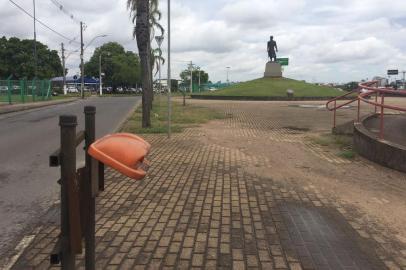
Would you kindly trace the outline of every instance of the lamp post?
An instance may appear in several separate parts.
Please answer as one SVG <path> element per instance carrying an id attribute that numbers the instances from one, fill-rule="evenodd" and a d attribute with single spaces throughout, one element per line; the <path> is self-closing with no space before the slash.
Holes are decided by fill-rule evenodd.
<path id="1" fill-rule="evenodd" d="M 37 47 L 36 40 L 37 42 L 36 35 L 36 5 L 35 0 L 33 0 L 33 16 L 34 22 L 33 20 L 34 34 L 34 75 L 35 79 L 37 76 L 37 70 L 38 60 L 37 51 Z"/>
<path id="2" fill-rule="evenodd" d="M 159 59 L 158 64 L 159 80 L 159 92 L 160 94 L 162 90 L 161 73 L 161 62 Z M 161 36 L 156 36 L 155 39 L 158 45 L 160 52 L 161 50 L 161 46 L 164 39 L 163 35 Z"/>
<path id="3" fill-rule="evenodd" d="M 200 67 L 195 68 L 198 70 L 198 89 L 200 93 L 201 78 L 201 74 Z"/>
<path id="4" fill-rule="evenodd" d="M 103 51 L 101 51 L 99 55 L 99 92 L 101 97 L 102 95 L 102 66 L 101 68 L 102 64 L 102 57 Z M 110 54 L 108 51 L 107 53 L 108 57 Z"/>
<path id="5" fill-rule="evenodd" d="M 190 93 L 194 92 L 193 91 L 193 62 L 191 61 L 189 66 L 190 72 Z"/>
<path id="6" fill-rule="evenodd" d="M 94 37 L 87 45 L 83 50 L 83 33 L 82 35 L 83 29 L 83 24 L 81 21 L 81 98 L 84 99 L 84 52 L 91 44 L 94 40 L 100 37 L 105 37 L 108 35 L 99 35 Z"/>

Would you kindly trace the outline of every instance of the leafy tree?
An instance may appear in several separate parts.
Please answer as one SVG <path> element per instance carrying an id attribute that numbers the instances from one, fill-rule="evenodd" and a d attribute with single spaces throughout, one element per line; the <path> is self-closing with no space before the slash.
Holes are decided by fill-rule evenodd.
<path id="1" fill-rule="evenodd" d="M 200 83 L 203 84 L 207 83 L 209 79 L 209 75 L 204 70 L 200 70 L 194 69 L 192 72 L 193 79 L 193 83 L 196 83 L 196 85 L 199 81 L 199 72 L 200 74 Z M 182 71 L 180 75 L 181 78 L 183 82 L 183 84 L 190 84 L 190 77 L 191 73 L 190 70 L 186 69 L 187 70 Z"/>
<path id="2" fill-rule="evenodd" d="M 102 71 L 105 75 L 104 78 L 104 82 L 112 85 L 114 89 L 119 86 L 125 86 L 127 87 L 134 86 L 141 83 L 141 78 L 140 61 L 138 55 L 130 51 L 126 52 L 123 46 L 115 42 L 109 42 L 95 49 L 93 56 L 90 58 L 89 62 L 85 63 L 85 74 L 96 77 L 99 77 L 99 58 L 102 53 Z"/>
<path id="3" fill-rule="evenodd" d="M 25 78 L 32 79 L 35 75 L 35 66 L 33 50 L 34 44 L 34 40 L 21 40 L 15 37 L 7 38 L 3 36 L 0 40 L 0 77 L 5 78 L 11 75 L 16 79 Z M 37 78 L 42 79 L 48 79 L 57 76 L 63 76 L 63 68 L 57 50 L 51 50 L 45 45 L 37 41 L 37 54 L 38 58 L 37 67 Z"/>

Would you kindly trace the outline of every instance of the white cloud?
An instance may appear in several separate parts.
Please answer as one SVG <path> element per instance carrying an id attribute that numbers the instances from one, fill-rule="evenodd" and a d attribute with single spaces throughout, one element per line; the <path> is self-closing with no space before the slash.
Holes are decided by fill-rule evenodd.
<path id="1" fill-rule="evenodd" d="M 239 81 L 261 77 L 267 60 L 266 43 L 270 34 L 274 35 L 280 50 L 277 56 L 286 56 L 290 58 L 290 66 L 285 69 L 285 76 L 312 81 L 346 81 L 384 74 L 387 68 L 406 69 L 406 1 L 396 0 L 389 2 L 382 0 L 325 0 L 321 1 L 301 0 L 218 0 L 198 1 L 172 0 L 172 45 L 173 73 L 176 78 L 181 70 L 187 66 L 187 62 L 191 60 L 208 72 L 213 81 L 226 80 L 226 66 L 231 66 L 231 80 Z M 92 37 L 102 34 L 108 34 L 108 38 L 96 40 L 88 49 L 84 57 L 89 57 L 96 46 L 108 41 L 116 41 L 124 45 L 127 50 L 137 51 L 136 42 L 132 38 L 132 27 L 126 5 L 126 0 L 111 1 L 103 0 L 94 1 L 88 0 L 77 1 L 57 0 L 78 19 L 84 20 L 88 26 L 84 34 L 86 44 Z M 7 0 L 0 0 L 0 32 L 9 37 L 32 38 L 32 19 L 17 9 Z M 37 17 L 70 38 L 79 37 L 79 26 L 48 0 L 37 1 Z M 38 25 L 38 40 L 59 51 L 60 43 L 67 41 Z M 79 57 L 77 53 L 70 56 L 67 63 L 72 72 L 76 72 L 79 64 Z M 32 1 L 14 0 L 32 13 Z M 161 1 L 161 8 L 164 16 L 161 22 L 166 28 L 166 1 Z M 78 43 L 66 44 L 67 49 L 72 51 L 78 48 Z M 162 47 L 166 54 L 166 39 Z M 166 69 L 164 65 L 162 74 L 166 77 Z"/>

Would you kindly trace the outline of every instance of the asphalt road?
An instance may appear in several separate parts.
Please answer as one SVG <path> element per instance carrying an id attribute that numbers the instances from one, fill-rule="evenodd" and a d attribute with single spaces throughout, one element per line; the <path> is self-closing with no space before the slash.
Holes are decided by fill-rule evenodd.
<path id="1" fill-rule="evenodd" d="M 32 228 L 51 205 L 59 199 L 59 186 L 56 182 L 60 175 L 59 168 L 49 168 L 48 163 L 48 156 L 59 147 L 60 133 L 58 122 L 58 116 L 64 114 L 73 114 L 78 116 L 78 131 L 84 129 L 84 118 L 83 109 L 85 105 L 96 105 L 96 138 L 115 131 L 118 126 L 140 101 L 140 97 L 128 97 L 98 98 L 94 97 L 74 102 L 15 113 L 0 115 L 0 259 L 8 255 L 13 249 L 24 233 Z M 83 149 L 77 154 L 82 154 L 79 163 L 84 160 Z"/>

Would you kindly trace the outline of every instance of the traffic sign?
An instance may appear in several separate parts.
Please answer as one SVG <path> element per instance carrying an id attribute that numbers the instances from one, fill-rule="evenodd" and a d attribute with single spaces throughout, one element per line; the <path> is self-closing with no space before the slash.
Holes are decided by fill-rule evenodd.
<path id="1" fill-rule="evenodd" d="M 388 70 L 387 73 L 389 75 L 398 75 L 399 74 L 398 70 Z"/>
<path id="2" fill-rule="evenodd" d="M 276 61 L 277 62 L 281 65 L 284 66 L 288 66 L 289 64 L 289 58 L 277 58 Z"/>

